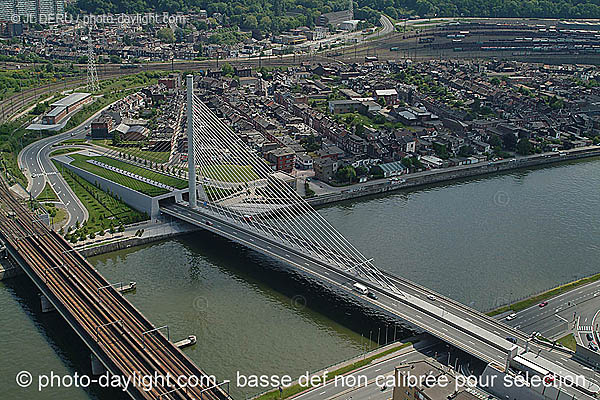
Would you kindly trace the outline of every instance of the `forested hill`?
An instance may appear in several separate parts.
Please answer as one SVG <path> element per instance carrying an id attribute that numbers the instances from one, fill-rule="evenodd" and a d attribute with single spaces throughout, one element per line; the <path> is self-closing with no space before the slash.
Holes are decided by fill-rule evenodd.
<path id="1" fill-rule="evenodd" d="M 259 28 L 271 31 L 276 31 L 296 25 L 313 25 L 319 14 L 348 8 L 348 0 L 223 0 L 219 1 L 197 0 L 77 0 L 78 9 L 94 13 L 126 13 L 195 11 L 200 9 L 207 10 L 209 15 L 218 12 L 226 16 L 229 24 L 247 28 Z M 354 2 L 358 18 L 367 19 L 381 11 L 394 19 L 406 15 L 468 16 L 479 17 L 511 17 L 515 18 L 532 17 L 559 18 L 600 18 L 600 0 L 359 0 Z"/>

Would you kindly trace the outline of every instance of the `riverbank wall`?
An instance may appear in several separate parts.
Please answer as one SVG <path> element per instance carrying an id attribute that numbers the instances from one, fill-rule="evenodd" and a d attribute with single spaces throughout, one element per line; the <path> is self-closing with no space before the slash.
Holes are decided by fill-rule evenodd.
<path id="1" fill-rule="evenodd" d="M 468 167 L 433 170 L 413 176 L 410 174 L 401 176 L 405 180 L 392 182 L 387 179 L 381 179 L 379 183 L 359 186 L 349 186 L 343 191 L 316 196 L 307 200 L 312 206 L 317 206 L 373 195 L 426 185 L 447 182 L 455 180 L 526 168 L 551 164 L 585 158 L 600 156 L 600 147 L 595 146 L 590 148 L 573 149 L 565 152 L 542 155 L 493 163 L 483 162 Z"/>
<path id="2" fill-rule="evenodd" d="M 77 249 L 78 252 L 86 258 L 127 249 L 134 247 L 148 244 L 169 239 L 199 230 L 200 228 L 195 229 L 191 229 L 183 231 L 172 232 L 161 234 L 145 237 L 134 237 L 103 244 L 96 245 L 92 247 Z"/>

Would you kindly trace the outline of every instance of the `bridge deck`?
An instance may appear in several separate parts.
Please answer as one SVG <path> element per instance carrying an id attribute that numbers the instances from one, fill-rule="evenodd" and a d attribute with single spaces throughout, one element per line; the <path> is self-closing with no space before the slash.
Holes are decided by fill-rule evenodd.
<path id="1" fill-rule="evenodd" d="M 573 377 L 580 368 L 577 363 L 567 361 L 568 353 L 558 351 L 548 352 L 549 345 L 536 342 L 523 333 L 477 311 L 405 279 L 386 273 L 396 287 L 400 289 L 401 294 L 395 293 L 375 285 L 371 282 L 343 271 L 279 241 L 272 240 L 257 233 L 252 227 L 226 220 L 220 215 L 211 211 L 209 207 L 199 207 L 193 210 L 183 204 L 171 204 L 160 207 L 162 212 L 193 224 L 286 263 L 320 279 L 324 283 L 346 291 L 350 295 L 403 319 L 448 343 L 484 361 L 504 366 L 514 345 L 505 339 L 509 336 L 517 338 L 517 353 L 524 354 L 528 345 L 530 351 L 540 352 L 547 359 L 546 363 L 557 376 L 568 373 Z M 377 300 L 359 294 L 351 289 L 354 282 L 361 282 L 378 296 Z M 576 399 L 592 399 L 588 395 L 575 388 L 568 388 L 568 392 Z M 566 367 L 558 367 L 559 362 Z M 584 391 L 589 392 L 589 386 Z"/>

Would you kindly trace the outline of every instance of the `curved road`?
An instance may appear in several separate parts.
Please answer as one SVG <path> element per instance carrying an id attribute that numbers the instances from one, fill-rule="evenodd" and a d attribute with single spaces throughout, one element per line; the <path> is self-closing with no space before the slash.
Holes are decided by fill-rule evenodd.
<path id="1" fill-rule="evenodd" d="M 40 195 L 46 184 L 48 182 L 57 195 L 60 201 L 66 209 L 69 216 L 66 226 L 71 226 L 75 225 L 77 221 L 82 222 L 88 218 L 88 212 L 72 191 L 66 182 L 58 172 L 55 166 L 50 159 L 49 155 L 54 150 L 53 145 L 70 138 L 82 138 L 86 135 L 84 127 L 89 120 L 83 124 L 67 132 L 59 134 L 34 142 L 21 151 L 18 158 L 19 167 L 23 169 L 29 181 L 28 190 L 34 198 Z"/>

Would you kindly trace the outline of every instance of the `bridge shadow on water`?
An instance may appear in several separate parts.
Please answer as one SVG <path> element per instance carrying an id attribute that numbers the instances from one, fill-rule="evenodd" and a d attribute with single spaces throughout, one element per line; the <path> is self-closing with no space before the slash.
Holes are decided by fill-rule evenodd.
<path id="1" fill-rule="evenodd" d="M 401 319 L 375 307 L 371 304 L 361 300 L 336 286 L 328 284 L 309 274 L 285 263 L 252 250 L 207 231 L 202 230 L 176 239 L 193 254 L 200 254 L 226 274 L 235 279 L 241 280 L 256 286 L 266 285 L 272 290 L 288 298 L 290 303 L 298 309 L 306 307 L 355 332 L 380 344 L 385 344 L 394 341 L 394 330 L 396 339 L 403 339 L 423 331 Z M 190 273 L 193 279 L 201 277 L 193 275 L 201 274 L 200 270 L 192 266 Z M 348 288 L 351 288 L 352 282 L 348 282 Z"/>

